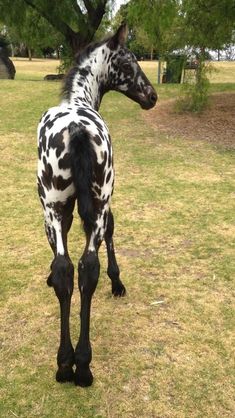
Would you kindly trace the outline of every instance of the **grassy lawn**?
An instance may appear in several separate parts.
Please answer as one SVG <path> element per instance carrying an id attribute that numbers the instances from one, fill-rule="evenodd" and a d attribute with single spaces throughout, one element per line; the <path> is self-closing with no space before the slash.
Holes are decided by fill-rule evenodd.
<path id="1" fill-rule="evenodd" d="M 95 376 L 94 386 L 87 389 L 76 388 L 69 384 L 59 385 L 54 379 L 59 332 L 59 311 L 56 298 L 45 282 L 48 273 L 52 255 L 44 233 L 42 211 L 37 197 L 35 176 L 37 159 L 36 142 L 36 126 L 42 112 L 58 102 L 60 87 L 58 82 L 41 82 L 43 75 L 55 71 L 56 61 L 35 60 L 31 63 L 23 60 L 16 60 L 17 76 L 16 81 L 0 80 L 0 152 L 1 158 L 0 179 L 1 251 L 0 334 L 0 417 L 5 418 L 17 417 L 24 418 L 146 418 L 235 417 L 234 330 L 235 326 L 234 251 L 234 152 L 222 146 L 216 147 L 201 140 L 195 141 L 164 135 L 145 122 L 145 113 L 135 104 L 119 94 L 111 93 L 104 98 L 101 111 L 111 131 L 115 155 L 116 185 L 112 206 L 116 221 L 115 239 L 117 256 L 128 295 L 120 300 L 111 299 L 110 284 L 106 274 L 106 259 L 104 246 L 100 249 L 101 274 L 92 309 L 91 336 L 93 347 L 92 369 Z M 234 62 L 233 72 L 221 66 L 213 81 L 212 91 L 235 90 Z M 84 240 L 79 221 L 75 219 L 70 236 L 69 247 L 75 266 L 83 250 Z M 73 342 L 77 341 L 79 304 L 78 289 L 74 289 L 71 323 Z M 160 100 L 174 97 L 180 86 L 163 85 L 158 88 Z M 148 64 L 144 68 L 154 82 L 155 64 Z M 223 84 L 223 71 L 226 76 Z"/>

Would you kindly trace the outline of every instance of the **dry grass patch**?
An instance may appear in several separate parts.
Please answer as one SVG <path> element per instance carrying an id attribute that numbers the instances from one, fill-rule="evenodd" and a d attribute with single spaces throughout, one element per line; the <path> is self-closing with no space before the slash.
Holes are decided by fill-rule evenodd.
<path id="1" fill-rule="evenodd" d="M 161 113 L 159 106 L 150 114 L 139 110 L 137 106 L 119 95 L 111 94 L 103 101 L 102 112 L 111 130 L 115 152 L 116 184 L 112 205 L 116 221 L 115 241 L 122 279 L 127 288 L 127 297 L 117 300 L 111 297 L 110 282 L 106 275 L 106 256 L 104 246 L 100 252 L 102 271 L 92 307 L 91 336 L 93 347 L 92 369 L 96 378 L 93 387 L 83 390 L 70 384 L 60 385 L 54 381 L 59 333 L 59 313 L 58 304 L 53 292 L 45 284 L 52 256 L 44 234 L 42 212 L 36 193 L 35 174 L 36 168 L 35 127 L 42 108 L 57 102 L 58 84 L 18 80 L 14 85 L 17 100 L 12 104 L 12 97 L 5 95 L 4 106 L 11 108 L 16 105 L 16 115 L 11 121 L 11 131 L 6 123 L 6 113 L 2 112 L 0 117 L 1 141 L 1 191 L 0 225 L 1 261 L 0 360 L 1 364 L 0 385 L 1 398 L 0 415 L 4 418 L 21 417 L 60 418 L 132 418 L 233 417 L 235 409 L 234 396 L 234 288 L 234 247 L 230 227 L 234 219 L 234 182 L 231 174 L 234 168 L 234 155 L 221 145 L 217 148 L 202 139 L 198 141 L 183 138 L 180 132 L 175 138 L 155 127 L 155 121 Z M 80 224 L 76 217 L 69 239 L 70 252 L 75 266 L 83 250 L 84 239 Z M 75 285 L 72 307 L 71 325 L 73 343 L 78 339 L 79 295 Z M 23 122 L 29 98 L 32 103 L 30 118 Z M 24 104 L 22 93 L 25 88 Z"/>
<path id="2" fill-rule="evenodd" d="M 45 75 L 50 74 L 54 74 L 58 73 L 58 68 L 60 64 L 60 60 L 48 59 L 35 59 L 35 58 L 31 61 L 25 58 L 14 58 L 13 60 L 16 70 L 16 80 L 25 79 L 31 79 L 29 78 L 36 79 L 43 79 Z"/>
<path id="3" fill-rule="evenodd" d="M 224 61 L 219 62 L 213 62 L 211 65 L 213 70 L 212 71 L 210 75 L 210 81 L 213 83 L 234 83 L 235 81 L 235 62 L 233 61 Z"/>
<path id="4" fill-rule="evenodd" d="M 147 120 L 153 125 L 155 129 L 159 130 L 171 136 L 202 140 L 215 144 L 226 146 L 228 148 L 235 148 L 235 128 L 234 124 L 235 112 L 235 93 L 231 92 L 229 93 L 221 93 L 212 95 L 210 99 L 210 107 L 200 114 L 193 114 L 189 112 L 180 113 L 175 110 L 175 100 L 163 102 L 154 109 L 154 111 L 150 112 L 146 115 Z"/>
<path id="5" fill-rule="evenodd" d="M 212 62 L 208 62 L 209 66 L 210 64 L 211 72 L 208 74 L 210 82 L 215 83 L 235 83 L 235 62 L 233 61 L 222 61 L 218 62 L 214 61 Z M 158 66 L 158 61 L 141 61 L 140 64 L 144 71 L 146 71 L 153 80 L 156 80 L 157 76 Z"/>

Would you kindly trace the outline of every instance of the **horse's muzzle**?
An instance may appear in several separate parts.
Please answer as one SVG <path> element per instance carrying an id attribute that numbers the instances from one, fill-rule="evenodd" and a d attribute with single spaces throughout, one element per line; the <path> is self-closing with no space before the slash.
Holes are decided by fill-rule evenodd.
<path id="1" fill-rule="evenodd" d="M 157 101 L 157 94 L 153 87 L 151 86 L 147 86 L 145 89 L 144 93 L 145 95 L 145 99 L 143 103 L 141 105 L 142 108 L 147 110 L 153 108 L 155 105 Z"/>

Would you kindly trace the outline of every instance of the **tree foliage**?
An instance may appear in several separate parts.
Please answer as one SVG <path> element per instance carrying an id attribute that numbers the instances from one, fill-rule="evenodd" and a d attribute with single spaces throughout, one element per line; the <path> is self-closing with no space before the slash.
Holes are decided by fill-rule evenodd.
<path id="1" fill-rule="evenodd" d="M 128 12 L 124 9 L 130 23 L 138 29 L 142 29 L 146 34 L 149 40 L 160 54 L 166 55 L 170 51 L 184 47 L 218 49 L 231 42 L 235 25 L 235 2 L 230 0 L 144 0 L 131 0 L 127 5 Z"/>
<path id="2" fill-rule="evenodd" d="M 205 64 L 206 54 L 206 49 L 220 49 L 226 44 L 231 43 L 235 27 L 235 2 L 230 0 L 144 0 L 131 0 L 128 6 L 128 17 L 133 26 L 138 30 L 143 30 L 147 37 L 159 54 L 163 58 L 169 55 L 171 51 L 184 50 L 184 53 L 190 53 L 198 58 L 198 66 L 196 74 L 196 82 L 194 86 L 190 85 L 187 96 L 188 102 L 188 108 L 196 111 L 200 111 L 205 107 L 208 97 L 208 89 L 207 68 Z M 160 65 L 159 63 L 158 81 L 160 82 Z"/>
<path id="3" fill-rule="evenodd" d="M 190 46 L 197 55 L 198 61 L 198 67 L 196 73 L 196 80 L 195 84 L 187 87 L 186 95 L 181 102 L 181 107 L 194 111 L 200 111 L 204 109 L 208 102 L 209 81 L 207 76 L 208 68 L 205 62 L 206 58 L 206 49 L 220 49 L 227 43 L 232 43 L 233 32 L 235 23 L 235 3 L 228 0 L 197 0 L 197 2 L 190 0 L 182 0 L 181 8 L 182 22 L 182 37 L 186 45 Z"/>
<path id="4" fill-rule="evenodd" d="M 235 28 L 235 2 L 230 0 L 182 0 L 181 9 L 183 28 L 182 32 L 184 35 L 185 42 L 189 45 L 195 48 L 199 48 L 203 49 L 208 48 L 213 50 L 222 48 L 226 44 L 232 42 L 233 31 Z"/>
<path id="5" fill-rule="evenodd" d="M 48 29 L 54 34 L 60 34 L 64 42 L 70 49 L 73 54 L 79 51 L 93 39 L 96 32 L 99 27 L 103 17 L 107 10 L 108 4 L 112 0 L 85 0 L 77 2 L 77 0 L 55 0 L 51 1 L 45 0 L 0 0 L 1 19 L 11 27 L 15 27 L 20 34 L 26 39 L 27 31 L 29 34 L 27 41 L 28 43 L 30 39 L 39 37 L 42 39 L 44 32 L 47 37 L 49 36 Z M 32 28 L 27 24 L 34 19 L 41 23 Z M 42 31 L 38 30 L 42 26 Z"/>
<path id="6" fill-rule="evenodd" d="M 130 3 L 121 5 L 118 11 L 114 17 L 110 22 L 110 25 L 113 32 L 115 32 L 118 28 L 122 22 L 128 23 L 128 35 L 127 44 L 128 48 L 132 50 L 138 58 L 145 56 L 152 50 L 152 43 L 148 35 L 145 31 L 142 26 L 138 28 L 134 20 L 129 18 L 129 11 Z"/>
<path id="7" fill-rule="evenodd" d="M 63 42 L 63 36 L 52 27 L 47 21 L 31 8 L 26 8 L 25 12 L 19 25 L 18 21 L 13 23 L 10 19 L 7 28 L 7 34 L 8 38 L 12 45 L 18 45 L 19 42 L 24 44 L 28 50 L 34 50 L 38 55 L 42 50 L 50 48 L 53 49 L 58 49 Z"/>
<path id="8" fill-rule="evenodd" d="M 176 38 L 179 15 L 178 11 L 179 5 L 177 0 L 147 0 L 144 2 L 140 0 L 131 0 L 128 4 L 128 19 L 135 27 L 137 33 L 142 30 L 145 34 L 145 43 L 147 44 L 147 37 L 149 43 L 153 45 L 155 50 L 161 55 L 165 54 L 173 49 L 177 46 Z M 144 41 L 143 34 L 142 37 Z"/>

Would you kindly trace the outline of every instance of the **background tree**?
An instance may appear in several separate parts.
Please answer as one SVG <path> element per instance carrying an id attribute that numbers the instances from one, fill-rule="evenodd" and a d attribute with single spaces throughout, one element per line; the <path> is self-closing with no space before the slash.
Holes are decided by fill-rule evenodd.
<path id="1" fill-rule="evenodd" d="M 216 50 L 220 49 L 226 44 L 231 43 L 233 34 L 235 18 L 235 3 L 230 0 L 149 0 L 144 1 L 140 0 L 132 0 L 127 4 L 128 10 L 127 16 L 129 20 L 137 30 L 141 28 L 150 42 L 157 51 L 159 56 L 158 82 L 160 82 L 160 74 L 161 58 L 165 58 L 173 51 L 181 51 L 197 58 L 199 63 L 196 73 L 196 84 L 191 89 L 191 105 L 195 110 L 199 110 L 205 106 L 207 102 L 207 94 L 209 83 L 207 79 L 207 74 L 205 62 L 208 53 L 208 49 Z"/>
<path id="2" fill-rule="evenodd" d="M 36 53 L 37 55 L 41 55 L 43 50 L 54 50 L 58 51 L 60 46 L 63 42 L 63 38 L 61 34 L 56 31 L 48 22 L 31 8 L 27 8 L 24 14 L 21 18 L 20 23 L 17 21 L 13 23 L 9 22 L 9 24 L 6 29 L 8 39 L 12 46 L 12 55 L 14 55 L 14 49 L 23 45 L 27 51 L 30 60 L 32 57 L 32 52 Z"/>
<path id="3" fill-rule="evenodd" d="M 202 53 L 208 48 L 214 50 L 222 48 L 226 44 L 231 42 L 233 30 L 235 29 L 235 5 L 234 1 L 228 0 L 197 0 L 196 2 L 192 0 L 182 0 L 181 7 L 181 13 L 183 16 L 183 29 L 185 42 L 193 48 L 199 48 Z"/>
<path id="4" fill-rule="evenodd" d="M 11 27 L 15 26 L 19 31 L 19 27 L 27 23 L 28 15 L 34 11 L 34 17 L 42 18 L 47 21 L 54 30 L 62 36 L 64 42 L 70 50 L 70 54 L 73 55 L 93 40 L 95 34 L 101 23 L 102 19 L 108 8 L 108 4 L 112 4 L 112 0 L 85 0 L 81 1 L 73 0 L 55 0 L 51 1 L 45 0 L 0 0 L 1 20 Z"/>
<path id="5" fill-rule="evenodd" d="M 158 82 L 160 82 L 161 64 L 161 59 L 165 57 L 170 51 L 179 46 L 179 40 L 176 35 L 177 33 L 178 22 L 180 17 L 179 12 L 179 1 L 175 0 L 147 0 L 144 2 L 140 0 L 131 0 L 128 4 L 128 20 L 136 27 L 136 32 L 141 34 L 142 42 L 144 41 L 145 45 L 149 44 L 157 52 L 159 65 L 158 74 Z"/>
<path id="6" fill-rule="evenodd" d="M 10 50 L 8 42 L 6 38 L 7 37 L 0 34 L 0 62 L 1 66 L 0 71 L 0 78 L 3 78 L 14 79 L 15 75 L 15 67 L 13 63 L 9 58 L 9 52 Z"/>
<path id="7" fill-rule="evenodd" d="M 113 32 L 117 30 L 117 29 L 123 21 L 127 22 L 129 31 L 127 43 L 128 48 L 129 48 L 134 52 L 138 59 L 146 58 L 147 57 L 151 59 L 153 58 L 153 54 L 154 50 L 156 51 L 153 46 L 152 40 L 150 39 L 149 35 L 142 26 L 138 24 L 138 19 L 131 18 L 129 15 L 130 2 L 121 6 L 116 14 L 110 23 Z"/>
<path id="8" fill-rule="evenodd" d="M 215 50 L 219 50 L 227 43 L 232 43 L 233 31 L 235 27 L 235 3 L 230 0 L 199 0 L 195 2 L 194 0 L 182 0 L 180 12 L 182 17 L 181 33 L 184 40 L 185 45 L 190 46 L 192 53 L 198 58 L 198 67 L 196 73 L 196 82 L 193 86 L 189 86 L 189 91 L 182 103 L 183 107 L 190 110 L 199 111 L 205 107 L 208 101 L 208 97 L 209 81 L 207 75 L 207 70 L 206 61 L 208 49 Z"/>

